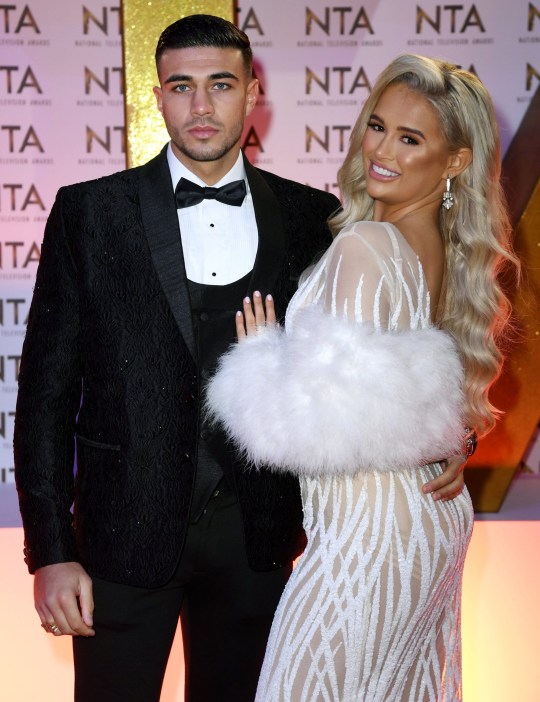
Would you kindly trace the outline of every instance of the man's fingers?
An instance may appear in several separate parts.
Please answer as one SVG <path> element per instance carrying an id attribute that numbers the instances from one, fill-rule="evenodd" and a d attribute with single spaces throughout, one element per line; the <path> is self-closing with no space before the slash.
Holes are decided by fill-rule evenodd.
<path id="1" fill-rule="evenodd" d="M 34 579 L 35 605 L 45 630 L 57 636 L 62 634 L 73 635 L 94 636 L 94 631 L 87 623 L 92 621 L 93 600 L 91 579 L 79 563 L 73 562 L 48 565 L 37 570 Z M 82 606 L 84 606 L 87 622 L 83 621 L 81 613 Z M 78 608 L 81 600 L 81 609 Z"/>
<path id="2" fill-rule="evenodd" d="M 432 496 L 434 500 L 446 499 L 450 499 L 457 496 L 462 492 L 464 485 L 464 480 L 462 472 L 460 472 L 454 479 L 449 482 L 450 479 L 448 475 L 439 476 L 428 484 L 431 488 Z"/>
<path id="3" fill-rule="evenodd" d="M 51 627 L 55 624 L 55 620 L 53 615 L 49 608 L 45 606 L 40 606 L 39 609 L 36 605 L 36 609 L 40 618 L 42 628 L 48 633 L 50 633 Z"/>
<path id="4" fill-rule="evenodd" d="M 451 483 L 444 486 L 445 487 L 436 488 L 433 493 L 432 496 L 435 501 L 441 500 L 445 501 L 456 497 L 462 492 L 464 484 L 460 478 L 456 478 L 456 480 Z"/>
<path id="5" fill-rule="evenodd" d="M 60 605 L 52 602 L 50 606 L 43 606 L 41 609 L 40 616 L 42 628 L 48 633 L 58 636 L 65 634 L 76 634 L 68 623 Z"/>
<path id="6" fill-rule="evenodd" d="M 84 622 L 78 607 L 77 607 L 76 611 L 72 609 L 68 612 L 65 613 L 66 629 L 64 633 L 72 635 L 90 636 L 94 636 L 94 630 Z"/>
<path id="7" fill-rule="evenodd" d="M 457 496 L 462 492 L 464 485 L 463 469 L 466 461 L 466 456 L 455 456 L 445 461 L 441 461 L 441 465 L 445 466 L 443 473 L 425 484 L 422 491 L 427 494 L 431 493 L 434 500 L 445 500 L 452 499 Z"/>
<path id="8" fill-rule="evenodd" d="M 79 599 L 79 606 L 83 622 L 88 627 L 93 627 L 93 613 L 94 607 L 92 583 L 89 578 L 82 583 L 81 584 L 81 589 Z"/>
<path id="9" fill-rule="evenodd" d="M 56 605 L 49 608 L 50 615 L 47 619 L 47 623 L 54 623 L 56 628 L 48 627 L 52 634 L 59 635 L 63 634 L 74 636 L 78 635 L 85 636 L 94 636 L 94 630 L 83 620 L 76 597 L 69 595 L 62 595 Z"/>

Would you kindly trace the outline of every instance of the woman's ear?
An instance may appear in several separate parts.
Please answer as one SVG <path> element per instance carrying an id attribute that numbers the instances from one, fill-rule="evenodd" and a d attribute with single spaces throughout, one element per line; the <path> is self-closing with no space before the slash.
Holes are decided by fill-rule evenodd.
<path id="1" fill-rule="evenodd" d="M 444 177 L 448 177 L 453 178 L 463 172 L 469 166 L 472 161 L 472 150 L 467 147 L 463 147 L 449 157 L 447 171 Z"/>

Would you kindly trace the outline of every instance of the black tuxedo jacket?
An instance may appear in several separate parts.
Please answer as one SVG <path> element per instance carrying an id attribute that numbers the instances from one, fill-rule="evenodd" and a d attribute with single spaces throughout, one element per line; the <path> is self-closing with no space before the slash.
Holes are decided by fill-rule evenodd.
<path id="1" fill-rule="evenodd" d="M 172 576 L 182 549 L 193 485 L 201 396 L 190 305 L 176 207 L 165 151 L 144 166 L 60 189 L 47 223 L 21 361 L 14 438 L 16 480 L 25 533 L 25 559 L 31 572 L 42 566 L 63 561 L 80 561 L 91 575 L 112 581 L 149 587 L 161 585 Z M 334 196 L 253 168 L 246 160 L 246 171 L 253 197 L 260 241 L 247 295 L 256 290 L 273 293 L 279 315 L 283 315 L 300 273 L 331 241 L 324 220 L 340 205 Z M 248 558 L 253 568 L 263 570 L 283 565 L 301 552 L 304 544 L 297 480 L 263 471 L 250 471 L 233 456 L 228 477 L 237 490 L 244 521 Z M 224 350 L 235 335 L 232 309 L 230 338 L 215 340 Z"/>

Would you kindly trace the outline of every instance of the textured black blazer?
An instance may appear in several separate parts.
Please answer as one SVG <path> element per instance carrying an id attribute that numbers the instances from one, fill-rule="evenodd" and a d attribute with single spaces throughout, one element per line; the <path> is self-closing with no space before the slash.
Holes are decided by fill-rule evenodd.
<path id="1" fill-rule="evenodd" d="M 47 223 L 21 360 L 14 436 L 15 474 L 25 533 L 25 559 L 31 572 L 42 566 L 63 561 L 80 561 L 92 576 L 150 588 L 164 583 L 172 576 L 182 549 L 193 485 L 201 394 L 190 306 L 176 207 L 165 150 L 146 165 L 60 189 Z M 274 295 L 279 316 L 283 314 L 302 270 L 329 245 L 330 237 L 324 221 L 339 204 L 334 196 L 256 169 L 245 160 L 259 233 L 258 251 L 247 295 L 256 290 Z M 238 493 L 244 521 L 248 557 L 253 568 L 263 570 L 277 567 L 297 556 L 304 546 L 298 485 L 294 478 L 249 470 L 237 459 L 231 458 L 231 476 Z M 235 333 L 231 311 L 231 340 Z"/>

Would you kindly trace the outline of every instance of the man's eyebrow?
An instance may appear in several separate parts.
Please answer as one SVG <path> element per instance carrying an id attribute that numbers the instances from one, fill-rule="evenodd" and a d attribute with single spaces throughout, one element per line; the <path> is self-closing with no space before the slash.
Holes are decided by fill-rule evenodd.
<path id="1" fill-rule="evenodd" d="M 423 132 L 417 129 L 412 128 L 404 126 L 398 126 L 397 128 L 398 130 L 417 135 L 424 139 L 426 138 Z M 374 119 L 384 125 L 384 120 L 376 114 L 372 113 L 369 119 Z"/>
<path id="2" fill-rule="evenodd" d="M 226 79 L 238 81 L 238 77 L 234 74 L 230 72 L 226 71 L 214 73 L 207 76 L 207 80 L 221 80 Z M 173 74 L 165 80 L 165 84 L 169 83 L 178 82 L 190 82 L 193 80 L 193 76 L 185 74 Z"/>

